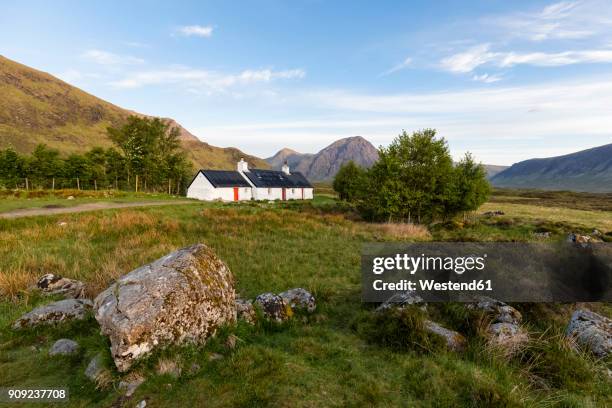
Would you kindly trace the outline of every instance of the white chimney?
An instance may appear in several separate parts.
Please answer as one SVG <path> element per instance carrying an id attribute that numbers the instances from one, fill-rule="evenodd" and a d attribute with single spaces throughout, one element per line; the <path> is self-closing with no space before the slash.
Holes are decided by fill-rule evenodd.
<path id="1" fill-rule="evenodd" d="M 240 172 L 248 172 L 248 163 L 243 160 L 245 159 L 241 158 L 239 162 L 237 164 L 237 170 Z"/>
<path id="2" fill-rule="evenodd" d="M 290 175 L 290 169 L 288 165 L 287 161 L 285 161 L 282 167 L 282 172 L 288 175 Z"/>

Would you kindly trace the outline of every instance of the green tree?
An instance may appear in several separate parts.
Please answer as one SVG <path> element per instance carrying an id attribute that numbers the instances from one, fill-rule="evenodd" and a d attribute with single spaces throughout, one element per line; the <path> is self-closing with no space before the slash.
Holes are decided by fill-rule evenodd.
<path id="1" fill-rule="evenodd" d="M 103 148 L 99 147 L 95 147 L 88 151 L 85 155 L 85 159 L 86 158 L 89 164 L 89 173 L 95 188 L 103 187 L 107 185 L 106 164 L 107 157 L 106 152 Z"/>
<path id="2" fill-rule="evenodd" d="M 49 148 L 43 144 L 38 144 L 27 162 L 27 176 L 35 182 L 42 186 L 44 186 L 46 182 L 59 176 L 62 171 L 62 163 L 58 150 Z"/>
<path id="3" fill-rule="evenodd" d="M 21 156 L 12 148 L 8 148 L 0 152 L 0 183 L 6 187 L 15 188 L 17 185 L 25 175 L 25 158 Z"/>
<path id="4" fill-rule="evenodd" d="M 426 128 L 411 135 L 404 131 L 386 148 L 379 148 L 379 159 L 368 172 L 368 181 L 365 185 L 367 190 L 360 201 L 360 208 L 366 217 L 377 220 L 398 220 L 412 222 L 426 222 L 445 216 L 447 211 L 447 202 L 452 189 L 453 173 L 453 164 L 445 138 L 436 138 L 436 130 Z"/>
<path id="5" fill-rule="evenodd" d="M 85 156 L 77 154 L 72 154 L 67 157 L 64 166 L 64 175 L 67 179 L 68 184 L 65 186 L 75 188 L 75 183 L 78 188 L 82 188 L 87 181 L 91 179 L 91 175 L 90 162 Z"/>
<path id="6" fill-rule="evenodd" d="M 447 206 L 447 215 L 451 216 L 459 212 L 466 212 L 475 210 L 481 206 L 488 198 L 491 192 L 491 186 L 487 179 L 487 175 L 484 166 L 475 162 L 471 154 L 467 152 L 463 159 L 454 167 L 454 178 L 452 186 L 452 193 Z"/>
<path id="7" fill-rule="evenodd" d="M 335 177 L 333 183 L 333 188 L 339 195 L 340 199 L 351 202 L 356 200 L 360 193 L 364 188 L 364 184 L 366 181 L 366 170 L 357 165 L 353 161 L 349 161 L 342 165 Z"/>

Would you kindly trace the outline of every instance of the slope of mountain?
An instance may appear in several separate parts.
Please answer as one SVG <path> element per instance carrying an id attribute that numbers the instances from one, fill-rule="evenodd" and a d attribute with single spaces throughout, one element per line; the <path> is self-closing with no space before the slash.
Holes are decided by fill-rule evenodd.
<path id="1" fill-rule="evenodd" d="M 265 160 L 274 168 L 279 169 L 286 160 L 292 170 L 298 171 L 305 175 L 310 181 L 320 181 L 331 180 L 335 175 L 343 164 L 351 160 L 357 164 L 364 167 L 370 167 L 378 158 L 378 151 L 373 145 L 361 136 L 355 136 L 338 140 L 315 154 L 302 154 L 286 148 L 281 150 L 271 157 Z"/>
<path id="2" fill-rule="evenodd" d="M 509 166 L 495 165 L 491 165 L 485 164 L 483 165 L 487 174 L 487 177 L 490 179 L 496 175 L 497 174 L 508 168 L 509 168 Z"/>
<path id="3" fill-rule="evenodd" d="M 562 156 L 528 160 L 517 163 L 494 176 L 491 180 L 493 186 L 515 188 L 534 188 L 550 190 L 566 190 L 596 192 L 612 192 L 612 144 L 601 146 Z"/>
<path id="4" fill-rule="evenodd" d="M 120 125 L 129 115 L 138 113 L 115 106 L 68 84 L 49 74 L 31 68 L 0 56 L 0 149 L 11 146 L 21 153 L 29 153 L 38 143 L 44 143 L 51 147 L 59 149 L 63 154 L 85 151 L 94 146 L 110 147 L 112 143 L 107 136 L 106 127 Z M 168 119 L 181 130 L 181 141 L 195 167 L 225 169 L 235 168 L 235 163 L 242 157 L 257 167 L 269 168 L 268 163 L 258 158 L 247 155 L 235 148 L 221 148 L 210 145 L 201 141 L 173 120 Z"/>

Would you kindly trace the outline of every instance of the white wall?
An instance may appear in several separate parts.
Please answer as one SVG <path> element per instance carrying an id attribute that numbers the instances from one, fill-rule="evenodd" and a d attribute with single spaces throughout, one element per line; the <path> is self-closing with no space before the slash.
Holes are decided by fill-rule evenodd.
<path id="1" fill-rule="evenodd" d="M 219 200 L 228 201 L 234 201 L 234 187 L 229 187 L 215 188 L 202 173 L 198 173 L 192 184 L 188 187 L 187 194 L 187 198 L 194 198 L 207 201 Z M 239 201 L 250 200 L 252 196 L 252 189 L 249 187 L 239 187 Z"/>
<path id="2" fill-rule="evenodd" d="M 256 200 L 282 200 L 282 188 L 254 188 L 254 196 Z M 294 200 L 292 199 L 301 200 L 302 198 L 302 188 L 286 188 L 286 200 Z M 313 188 L 304 188 L 304 194 L 303 199 L 313 199 Z"/>

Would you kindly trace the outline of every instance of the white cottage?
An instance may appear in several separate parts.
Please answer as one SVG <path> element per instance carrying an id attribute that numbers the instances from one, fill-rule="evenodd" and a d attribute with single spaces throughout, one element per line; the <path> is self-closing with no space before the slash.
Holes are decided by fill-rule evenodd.
<path id="1" fill-rule="evenodd" d="M 301 173 L 297 172 L 291 173 L 288 164 L 284 165 L 281 171 L 257 169 L 249 169 L 247 163 L 242 159 L 237 165 L 237 171 L 200 170 L 193 179 L 187 190 L 187 197 L 208 201 L 215 200 L 232 201 L 253 200 L 291 200 L 296 199 L 300 200 L 313 198 L 313 187 Z"/>

